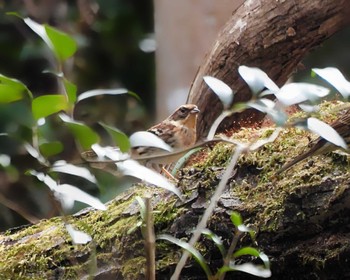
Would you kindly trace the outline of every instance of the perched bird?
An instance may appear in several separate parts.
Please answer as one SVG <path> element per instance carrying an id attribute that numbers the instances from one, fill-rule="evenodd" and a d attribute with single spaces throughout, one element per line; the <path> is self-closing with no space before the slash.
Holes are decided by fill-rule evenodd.
<path id="1" fill-rule="evenodd" d="M 312 141 L 312 145 L 310 149 L 306 152 L 300 155 L 294 159 L 290 162 L 285 164 L 281 169 L 277 171 L 277 174 L 280 174 L 299 162 L 309 157 L 322 154 L 333 151 L 341 148 L 337 146 L 320 137 Z M 344 139 L 348 146 L 350 146 L 350 110 L 347 110 L 343 115 L 331 124 L 331 127 L 337 131 L 340 136 Z"/>
<path id="2" fill-rule="evenodd" d="M 199 110 L 197 106 L 193 104 L 187 104 L 181 106 L 177 109 L 167 118 L 163 121 L 147 130 L 160 138 L 171 147 L 173 148 L 175 153 L 178 150 L 183 150 L 194 145 L 196 142 L 197 134 L 196 129 Z M 137 160 L 149 157 L 151 162 L 162 164 L 168 164 L 175 161 L 183 155 L 179 153 L 174 156 L 170 155 L 166 156 L 167 152 L 157 148 L 151 147 L 143 147 L 133 147 L 131 153 L 131 157 Z M 150 158 L 155 155 L 164 155 L 153 159 Z"/>

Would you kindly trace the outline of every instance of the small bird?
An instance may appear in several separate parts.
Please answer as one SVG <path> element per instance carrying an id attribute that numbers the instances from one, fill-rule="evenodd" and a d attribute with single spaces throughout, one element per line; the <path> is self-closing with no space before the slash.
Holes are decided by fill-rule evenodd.
<path id="1" fill-rule="evenodd" d="M 322 154 L 333 151 L 341 148 L 324 139 L 324 138 L 319 137 L 312 142 L 312 147 L 308 151 L 300 155 L 291 161 L 292 162 L 287 163 L 280 169 L 275 173 L 280 174 L 299 162 L 309 157 Z M 337 131 L 340 136 L 344 139 L 348 146 L 350 145 L 350 109 L 348 109 L 343 115 L 332 123 L 331 127 Z"/>
<path id="2" fill-rule="evenodd" d="M 197 106 L 193 104 L 187 104 L 181 106 L 177 109 L 167 118 L 163 121 L 147 130 L 160 138 L 171 147 L 173 148 L 175 153 L 178 150 L 183 150 L 194 145 L 197 139 L 197 134 L 196 130 L 198 113 L 200 112 Z M 154 147 L 146 147 L 133 147 L 131 153 L 132 158 L 137 160 L 143 158 L 151 157 L 154 155 L 160 155 L 170 153 Z M 151 159 L 148 161 L 160 164 L 168 164 L 174 162 L 183 155 L 181 153 L 174 156 L 170 155 L 168 156 L 162 156 L 153 160 Z"/>

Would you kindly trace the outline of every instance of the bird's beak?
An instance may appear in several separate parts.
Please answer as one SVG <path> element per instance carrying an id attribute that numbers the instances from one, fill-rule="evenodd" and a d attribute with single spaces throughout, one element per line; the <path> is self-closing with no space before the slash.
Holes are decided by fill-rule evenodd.
<path id="1" fill-rule="evenodd" d="M 201 111 L 197 108 L 199 107 L 197 107 L 193 108 L 190 112 L 192 114 L 196 114 L 200 112 Z"/>

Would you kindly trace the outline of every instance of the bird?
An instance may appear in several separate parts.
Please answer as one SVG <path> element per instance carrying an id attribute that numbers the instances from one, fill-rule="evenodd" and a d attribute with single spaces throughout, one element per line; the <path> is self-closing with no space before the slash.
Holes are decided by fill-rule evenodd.
<path id="1" fill-rule="evenodd" d="M 158 164 L 169 164 L 174 162 L 184 154 L 175 152 L 185 150 L 195 144 L 197 140 L 197 130 L 196 132 L 198 114 L 200 111 L 196 105 L 192 104 L 185 104 L 177 108 L 171 115 L 161 122 L 153 126 L 146 131 L 152 133 L 160 138 L 173 149 L 174 153 L 167 155 L 169 152 L 153 147 L 144 146 L 136 147 L 132 147 L 131 152 L 131 158 L 140 161 L 145 161 Z"/>
<path id="2" fill-rule="evenodd" d="M 335 145 L 321 137 L 318 138 L 311 142 L 311 148 L 304 153 L 298 156 L 290 162 L 285 164 L 282 168 L 277 171 L 277 175 L 287 170 L 304 159 L 336 150 L 341 148 Z M 336 130 L 338 134 L 342 137 L 348 146 L 350 145 L 350 109 L 346 110 L 337 120 L 330 124 L 331 127 Z M 345 150 L 348 152 L 350 150 Z"/>

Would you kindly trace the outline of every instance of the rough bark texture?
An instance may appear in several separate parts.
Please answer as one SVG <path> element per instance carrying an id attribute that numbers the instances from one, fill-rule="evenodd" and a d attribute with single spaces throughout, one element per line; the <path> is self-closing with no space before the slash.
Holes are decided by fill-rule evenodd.
<path id="1" fill-rule="evenodd" d="M 280 85 L 285 83 L 305 55 L 347 24 L 350 10 L 350 3 L 346 1 L 320 0 L 282 1 L 259 0 L 255 1 L 246 1 L 235 13 L 219 35 L 212 49 L 197 74 L 190 91 L 188 102 L 197 104 L 202 112 L 199 117 L 198 133 L 200 137 L 205 136 L 212 123 L 222 110 L 222 104 L 203 81 L 203 76 L 210 75 L 222 80 L 237 92 L 234 102 L 250 100 L 250 93 L 247 87 L 239 76 L 237 70 L 239 65 L 245 65 L 259 68 L 265 71 L 273 81 Z M 257 123 L 263 118 L 263 114 L 252 111 L 247 111 L 241 114 L 236 114 L 225 122 L 226 126 L 233 128 L 238 128 Z"/>
<path id="2" fill-rule="evenodd" d="M 286 131 L 273 143 L 256 152 L 242 157 L 235 175 L 227 186 L 227 191 L 221 198 L 214 214 L 209 221 L 208 227 L 223 239 L 226 247 L 231 239 L 234 230 L 229 218 L 230 211 L 237 210 L 242 214 L 245 222 L 254 225 L 259 231 L 257 242 L 259 248 L 271 258 L 273 279 L 349 279 L 350 237 L 349 229 L 350 205 L 350 175 L 347 168 L 349 161 L 346 156 L 336 153 L 303 162 L 281 178 L 272 178 L 275 171 L 286 159 L 302 152 L 308 144 L 307 133 L 298 131 L 292 133 Z M 66 222 L 91 235 L 94 241 L 86 245 L 73 245 L 64 228 L 62 219 L 56 218 L 41 222 L 35 226 L 12 230 L 0 236 L 0 275 L 5 279 L 88 279 L 90 273 L 97 279 L 144 279 L 146 262 L 141 229 L 137 225 L 141 218 L 135 196 L 152 196 L 154 211 L 155 233 L 167 233 L 179 238 L 187 238 L 197 223 L 221 177 L 225 165 L 233 150 L 231 145 L 219 144 L 202 159 L 200 165 L 181 172 L 179 186 L 187 196 L 186 202 L 178 202 L 174 196 L 151 187 L 136 186 L 110 203 L 107 212 L 87 210 L 73 217 L 67 217 Z M 201 81 L 203 74 L 219 77 L 238 91 L 237 100 L 245 100 L 248 96 L 237 76 L 236 69 L 239 64 L 262 67 L 277 83 L 283 83 L 305 53 L 320 43 L 342 27 L 344 21 L 343 12 L 347 7 L 347 1 L 247 1 L 237 12 L 223 31 L 207 61 L 200 70 L 192 89 L 190 101 L 198 104 L 205 113 L 201 117 L 200 133 L 203 134 L 220 110 L 219 103 Z M 156 252 L 157 268 L 157 279 L 168 279 L 179 258 L 180 251 L 176 246 L 157 241 Z M 211 241 L 203 238 L 199 247 L 214 272 L 223 263 L 220 254 Z M 205 279 L 205 275 L 192 260 L 183 272 L 182 279 Z M 257 130 L 242 130 L 233 136 L 240 139 L 251 139 L 271 133 L 267 129 Z M 249 279 L 246 274 L 233 273 L 226 278 Z M 248 240 L 243 239 L 238 243 L 252 245 Z"/>

